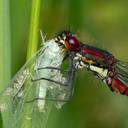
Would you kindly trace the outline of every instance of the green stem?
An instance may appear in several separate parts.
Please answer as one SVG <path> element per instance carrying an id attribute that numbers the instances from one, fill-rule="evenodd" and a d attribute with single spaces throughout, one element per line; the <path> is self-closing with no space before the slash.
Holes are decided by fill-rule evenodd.
<path id="1" fill-rule="evenodd" d="M 31 58 L 36 51 L 37 49 L 38 44 L 38 40 L 39 28 L 38 30 L 39 22 L 40 8 L 40 6 L 41 0 L 32 0 L 32 4 L 31 17 L 30 24 L 29 39 L 28 46 L 27 55 L 27 59 Z"/>

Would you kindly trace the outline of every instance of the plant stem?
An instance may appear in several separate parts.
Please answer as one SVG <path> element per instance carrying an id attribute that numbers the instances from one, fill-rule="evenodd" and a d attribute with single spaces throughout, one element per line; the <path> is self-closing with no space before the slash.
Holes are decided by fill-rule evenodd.
<path id="1" fill-rule="evenodd" d="M 41 0 L 32 0 L 32 5 L 31 16 L 30 25 L 29 38 L 28 45 L 27 56 L 27 60 L 32 57 L 35 52 L 36 52 L 38 44 L 38 40 L 39 28 L 38 30 L 39 22 L 40 8 L 40 6 Z"/>

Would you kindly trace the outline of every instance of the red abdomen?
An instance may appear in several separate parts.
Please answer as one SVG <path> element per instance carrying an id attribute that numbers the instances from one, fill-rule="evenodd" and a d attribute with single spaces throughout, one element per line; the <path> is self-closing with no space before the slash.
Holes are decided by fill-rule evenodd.
<path id="1" fill-rule="evenodd" d="M 122 83 L 119 79 L 113 79 L 111 84 L 111 88 L 115 91 L 117 92 L 128 96 L 128 89 L 126 85 Z"/>

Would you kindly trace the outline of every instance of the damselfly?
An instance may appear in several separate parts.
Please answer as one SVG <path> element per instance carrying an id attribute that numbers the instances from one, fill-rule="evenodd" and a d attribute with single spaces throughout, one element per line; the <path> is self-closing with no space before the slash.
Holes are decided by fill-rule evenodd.
<path id="1" fill-rule="evenodd" d="M 88 45 L 81 42 L 72 34 L 68 31 L 64 31 L 66 32 L 61 33 L 60 38 L 62 38 L 64 40 L 64 44 L 66 48 L 70 51 L 74 52 L 75 56 L 74 58 L 75 64 L 75 68 L 77 69 L 81 68 L 85 68 L 93 73 L 93 75 L 99 78 L 105 83 L 106 83 L 111 90 L 111 91 L 115 91 L 125 95 L 128 95 L 128 63 L 121 61 L 115 58 L 112 54 L 105 50 Z"/>
<path id="2" fill-rule="evenodd" d="M 75 71 L 80 68 L 86 69 L 93 73 L 93 75 L 97 77 L 107 84 L 109 88 L 113 91 L 115 91 L 128 96 L 128 64 L 117 59 L 113 55 L 107 51 L 85 44 L 78 40 L 76 36 L 69 31 L 64 31 L 60 33 L 53 39 L 45 42 L 44 46 L 36 53 L 34 57 L 27 62 L 15 76 L 5 91 L 2 92 L 0 98 L 0 108 L 2 112 L 9 111 L 9 115 L 12 115 L 13 119 L 9 123 L 14 122 L 16 123 L 10 127 L 15 128 L 14 127 L 18 128 L 17 125 L 23 116 L 27 120 L 37 119 L 36 113 L 32 116 L 33 111 L 44 112 L 47 108 L 46 103 L 48 100 L 55 101 L 57 107 L 61 107 L 65 101 L 69 100 L 69 99 L 72 94 L 73 90 L 73 86 L 72 84 L 75 77 Z M 67 59 L 69 59 L 69 64 L 68 69 L 62 69 L 62 63 Z M 25 112 L 26 110 L 31 112 L 26 114 Z"/>

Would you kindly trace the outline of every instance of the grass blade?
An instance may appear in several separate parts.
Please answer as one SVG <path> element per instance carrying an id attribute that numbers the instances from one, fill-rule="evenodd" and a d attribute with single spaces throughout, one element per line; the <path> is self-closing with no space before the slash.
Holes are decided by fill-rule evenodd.
<path id="1" fill-rule="evenodd" d="M 0 60 L 1 58 L 0 67 L 0 91 L 1 91 L 5 88 L 5 84 L 6 86 L 10 78 L 11 70 L 11 56 L 10 39 L 10 19 L 9 8 L 10 10 L 9 5 L 9 0 L 1 0 L 0 3 Z M 9 113 L 7 111 L 5 112 L 1 112 L 2 114 L 3 120 L 2 118 L 3 122 L 3 126 L 6 127 L 7 122 L 9 117 Z M 2 100 L 6 100 L 4 97 Z M 2 124 L 1 125 L 0 123 L 0 128 L 1 126 L 2 128 Z M 2 107 L 1 105 L 0 108 Z M 0 122 L 1 123 L 2 123 L 2 122 L 2 121 Z"/>
<path id="2" fill-rule="evenodd" d="M 38 44 L 38 40 L 39 28 L 38 30 L 39 22 L 40 8 L 40 6 L 41 0 L 35 0 L 37 1 L 33 0 L 32 0 L 32 4 L 31 17 L 30 24 L 29 39 L 28 46 L 27 55 L 27 59 L 31 58 L 36 51 L 37 49 Z"/>

